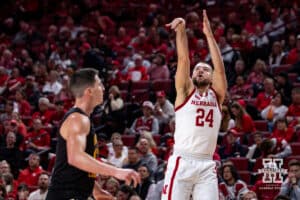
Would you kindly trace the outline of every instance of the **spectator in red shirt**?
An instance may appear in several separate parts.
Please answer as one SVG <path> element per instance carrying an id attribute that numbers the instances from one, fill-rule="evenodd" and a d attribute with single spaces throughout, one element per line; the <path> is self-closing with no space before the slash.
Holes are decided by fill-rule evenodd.
<path id="1" fill-rule="evenodd" d="M 220 196 L 224 198 L 222 199 L 241 199 L 242 196 L 248 192 L 248 189 L 246 183 L 240 179 L 238 173 L 236 169 L 233 165 L 224 165 L 221 169 L 221 175 L 223 180 L 224 181 L 219 184 L 219 188 Z"/>
<path id="2" fill-rule="evenodd" d="M 132 68 L 128 69 L 128 73 L 127 80 L 136 81 L 145 80 L 149 80 L 149 76 L 148 76 L 146 67 L 142 64 L 143 59 L 141 55 L 137 54 L 134 57 L 135 66 Z"/>
<path id="3" fill-rule="evenodd" d="M 275 127 L 272 134 L 272 137 L 277 138 L 279 140 L 283 140 L 283 139 L 287 141 L 288 142 L 292 142 L 294 134 L 294 129 L 292 127 L 288 127 L 287 124 L 287 122 L 285 118 L 280 118 L 276 121 L 275 126 Z"/>
<path id="4" fill-rule="evenodd" d="M 7 80 L 7 87 L 9 91 L 9 92 L 13 92 L 14 91 L 18 88 L 22 86 L 25 82 L 25 80 L 20 74 L 19 69 L 15 67 L 15 68 L 12 69 L 11 77 Z"/>
<path id="5" fill-rule="evenodd" d="M 39 100 L 39 106 L 38 104 L 39 110 L 33 113 L 32 118 L 33 119 L 40 118 L 42 121 L 43 125 L 47 125 L 51 122 L 51 118 L 54 112 L 50 107 L 51 105 L 49 99 L 45 97 L 41 97 Z M 30 125 L 32 124 L 31 122 Z"/>
<path id="6" fill-rule="evenodd" d="M 28 167 L 23 170 L 21 170 L 18 178 L 18 182 L 27 184 L 31 190 L 37 189 L 38 184 L 38 180 L 39 176 L 43 171 L 42 167 L 40 165 L 40 159 L 39 155 L 33 153 L 31 154 L 30 154 L 28 162 Z"/>
<path id="7" fill-rule="evenodd" d="M 33 120 L 33 124 L 32 131 L 29 131 L 27 138 L 25 140 L 25 145 L 27 145 L 26 151 L 34 152 L 42 150 L 49 149 L 50 147 L 50 137 L 49 133 L 45 130 L 43 129 L 41 120 L 37 118 Z"/>
<path id="8" fill-rule="evenodd" d="M 51 119 L 50 121 L 56 126 L 58 126 L 60 122 L 64 116 L 66 112 L 66 109 L 64 109 L 64 102 L 62 101 L 56 101 L 55 104 L 55 111 L 54 109 L 52 116 L 51 114 Z"/>
<path id="9" fill-rule="evenodd" d="M 298 59 L 298 51 L 300 51 L 300 34 L 298 35 L 297 36 L 296 47 L 290 50 L 286 59 L 287 64 L 293 64 L 297 63 Z"/>
<path id="10" fill-rule="evenodd" d="M 269 105 L 270 105 L 271 101 L 276 93 L 277 93 L 275 89 L 274 82 L 274 80 L 270 78 L 265 78 L 264 81 L 264 91 L 259 93 L 257 97 L 256 104 L 255 104 L 257 109 L 260 111 L 261 111 Z"/>
<path id="11" fill-rule="evenodd" d="M 152 47 L 152 52 L 154 53 L 158 53 L 167 54 L 168 48 L 167 44 L 166 43 L 162 41 L 160 34 L 158 34 L 158 31 L 156 27 L 151 27 L 150 30 L 149 36 L 147 41 Z"/>
<path id="12" fill-rule="evenodd" d="M 135 50 L 137 53 L 141 53 L 148 54 L 152 53 L 152 45 L 147 42 L 147 38 L 146 33 L 144 30 L 143 32 L 141 28 L 140 31 L 137 37 L 135 38 L 134 39 L 133 43 L 131 45 Z"/>
<path id="13" fill-rule="evenodd" d="M 31 107 L 29 103 L 25 98 L 25 94 L 23 90 L 19 89 L 18 89 L 15 94 L 15 98 L 17 105 L 18 113 L 22 116 L 29 116 L 31 113 Z"/>
<path id="14" fill-rule="evenodd" d="M 238 75 L 236 78 L 236 84 L 231 87 L 230 92 L 231 96 L 233 100 L 237 100 L 242 98 L 247 99 L 251 98 L 253 94 L 252 85 L 246 83 L 245 81 L 245 77 L 241 76 L 243 75 Z"/>
<path id="15" fill-rule="evenodd" d="M 251 117 L 239 103 L 236 102 L 231 105 L 231 111 L 235 119 L 235 125 L 234 129 L 235 129 L 239 132 L 247 133 L 251 133 L 255 131 L 256 130 L 255 127 L 254 123 Z"/>
<path id="16" fill-rule="evenodd" d="M 148 73 L 150 77 L 150 80 L 163 79 L 169 79 L 170 77 L 170 73 L 165 61 L 165 56 L 162 54 L 156 54 L 153 59 L 151 67 L 148 69 Z"/>
<path id="17" fill-rule="evenodd" d="M 286 114 L 288 122 L 300 120 L 300 88 L 294 88 L 292 91 L 292 104 L 289 106 L 287 114 Z"/>
<path id="18" fill-rule="evenodd" d="M 108 147 L 106 143 L 107 143 L 107 136 L 105 134 L 101 133 L 99 134 L 97 134 L 97 138 L 98 144 L 99 155 L 97 155 L 101 158 L 107 158 L 109 153 Z"/>
<path id="19" fill-rule="evenodd" d="M 254 34 L 257 26 L 259 26 L 262 30 L 264 26 L 264 24 L 260 19 L 260 15 L 257 11 L 253 11 L 250 16 L 247 20 L 244 27 L 249 34 Z"/>
<path id="20" fill-rule="evenodd" d="M 127 34 L 126 29 L 126 28 L 122 26 L 118 29 L 118 33 L 117 36 L 113 39 L 112 43 L 113 47 L 112 45 L 113 50 L 117 51 L 118 52 L 122 51 L 126 51 L 126 49 L 128 45 L 129 44 L 131 39 L 129 35 Z"/>
<path id="21" fill-rule="evenodd" d="M 140 117 L 135 119 L 129 131 L 131 134 L 135 134 L 139 135 L 140 134 L 144 131 L 148 131 L 155 135 L 159 133 L 159 124 L 157 119 L 153 116 L 154 106 L 151 101 L 144 101 L 142 105 L 143 114 L 144 115 Z"/>
<path id="22" fill-rule="evenodd" d="M 222 145 L 218 151 L 218 152 L 221 158 L 224 159 L 232 157 L 243 157 L 247 155 L 248 149 L 247 147 L 240 144 L 240 139 L 238 138 L 242 136 L 242 134 L 233 129 L 231 129 L 231 131 L 230 129 L 224 137 L 226 139 L 223 146 Z"/>
<path id="23" fill-rule="evenodd" d="M 280 188 L 281 183 L 266 183 L 261 179 L 257 181 L 256 180 L 255 186 L 254 184 L 253 190 L 257 195 L 257 199 L 262 200 L 274 200 L 274 198 L 278 195 Z"/>
<path id="24" fill-rule="evenodd" d="M 254 65 L 252 70 L 249 75 L 248 78 L 247 82 L 250 84 L 257 85 L 261 85 L 263 83 L 265 76 L 264 74 L 267 72 L 267 68 L 265 62 L 263 60 L 257 59 Z"/>

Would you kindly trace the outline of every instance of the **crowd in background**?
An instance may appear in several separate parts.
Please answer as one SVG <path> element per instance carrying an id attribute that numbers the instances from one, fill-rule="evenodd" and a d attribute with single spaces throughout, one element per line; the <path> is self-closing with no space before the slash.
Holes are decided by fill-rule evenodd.
<path id="1" fill-rule="evenodd" d="M 164 172 L 167 166 L 167 160 L 172 151 L 175 122 L 174 102 L 175 98 L 174 79 L 177 59 L 176 54 L 175 34 L 166 28 L 165 24 L 169 22 L 175 17 L 183 17 L 186 21 L 191 68 L 201 60 L 210 63 L 211 59 L 202 30 L 202 21 L 201 10 L 206 8 L 213 32 L 223 57 L 229 87 L 222 110 L 222 119 L 217 147 L 214 156 L 218 169 L 220 199 L 235 199 L 239 200 L 256 199 L 262 200 L 281 199 L 300 200 L 300 37 L 300 3 L 295 0 L 233 0 L 229 1 L 215 0 L 113 0 L 9 0 L 0 2 L 0 199 L 32 200 L 45 198 L 55 159 L 55 147 L 59 124 L 65 113 L 72 105 L 74 100 L 68 88 L 68 82 L 71 74 L 79 68 L 90 67 L 98 69 L 106 90 L 104 104 L 96 108 L 91 117 L 95 125 L 98 141 L 98 159 L 119 167 L 135 169 L 141 174 L 142 182 L 137 188 L 133 188 L 111 177 L 100 176 L 96 179 L 102 187 L 119 200 L 158 200 L 163 189 Z M 284 168 L 288 170 L 283 183 L 266 184 L 257 170 L 267 166 L 273 169 Z M 271 163 L 263 163 L 262 158 L 283 158 L 282 166 Z"/>

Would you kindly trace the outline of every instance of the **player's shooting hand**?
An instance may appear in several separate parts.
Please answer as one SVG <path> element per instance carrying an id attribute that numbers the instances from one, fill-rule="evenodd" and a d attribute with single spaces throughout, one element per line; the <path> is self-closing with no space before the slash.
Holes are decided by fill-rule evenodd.
<path id="1" fill-rule="evenodd" d="M 166 23 L 166 27 L 168 27 L 175 31 L 176 32 L 178 31 L 179 27 L 183 27 L 184 29 L 185 25 L 185 20 L 182 18 L 175 18 L 171 23 L 167 24 Z"/>
<path id="2" fill-rule="evenodd" d="M 203 10 L 203 33 L 207 36 L 205 37 L 212 36 L 213 36 L 213 35 L 210 24 L 206 11 L 207 10 Z"/>
<path id="3" fill-rule="evenodd" d="M 124 180 L 127 185 L 130 185 L 132 182 L 135 188 L 139 183 L 140 185 L 141 180 L 140 176 L 136 171 L 129 169 L 118 169 L 118 172 L 117 172 L 115 177 L 121 180 Z"/>

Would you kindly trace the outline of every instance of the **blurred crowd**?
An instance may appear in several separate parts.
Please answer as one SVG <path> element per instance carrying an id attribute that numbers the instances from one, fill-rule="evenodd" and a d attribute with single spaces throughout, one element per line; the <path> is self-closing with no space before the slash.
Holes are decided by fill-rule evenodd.
<path id="1" fill-rule="evenodd" d="M 76 70 L 83 67 L 92 67 L 98 70 L 106 89 L 104 104 L 96 108 L 91 117 L 95 125 L 98 141 L 98 159 L 119 167 L 135 169 L 141 176 L 142 182 L 137 188 L 133 188 L 111 177 L 99 176 L 96 181 L 113 196 L 120 200 L 159 200 L 163 189 L 163 182 L 168 158 L 172 151 L 175 122 L 174 102 L 175 98 L 174 79 L 177 64 L 175 35 L 164 26 L 175 17 L 183 17 L 186 21 L 188 41 L 190 51 L 191 69 L 199 60 L 210 63 L 211 59 L 202 30 L 202 21 L 201 10 L 206 8 L 210 20 L 211 26 L 223 57 L 229 87 L 222 110 L 222 121 L 214 158 L 217 164 L 220 194 L 220 199 L 235 199 L 239 200 L 256 199 L 262 200 L 281 199 L 300 200 L 300 17 L 300 5 L 298 0 L 233 0 L 229 1 L 215 0 L 113 0 L 9 0 L 0 2 L 0 199 L 16 200 L 28 200 L 45 199 L 55 159 L 56 138 L 59 124 L 66 111 L 72 106 L 74 100 L 68 89 L 68 82 L 71 74 Z M 283 183 L 266 183 L 258 170 L 267 167 L 274 169 L 284 168 L 288 170 L 284 177 Z M 281 164 L 264 163 L 263 158 L 283 160 Z"/>

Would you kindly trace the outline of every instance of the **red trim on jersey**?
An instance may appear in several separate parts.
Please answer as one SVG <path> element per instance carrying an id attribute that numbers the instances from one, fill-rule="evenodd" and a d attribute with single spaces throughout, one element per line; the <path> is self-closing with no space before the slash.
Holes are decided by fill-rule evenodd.
<path id="1" fill-rule="evenodd" d="M 190 93 L 186 98 L 183 103 L 175 108 L 175 112 L 185 105 L 194 93 L 196 89 L 195 87 L 192 92 L 191 91 L 191 95 Z"/>
<path id="2" fill-rule="evenodd" d="M 177 156 L 175 167 L 171 178 L 170 185 L 170 189 L 168 195 L 168 200 L 171 200 L 172 198 L 172 192 L 174 180 L 175 177 L 179 166 L 179 162 L 181 158 L 180 155 L 178 158 Z"/>
<path id="3" fill-rule="evenodd" d="M 222 113 L 221 106 L 220 108 L 220 104 L 216 91 L 213 89 L 215 88 L 210 87 L 213 92 L 214 92 L 218 105 L 218 106 L 220 113 Z"/>

